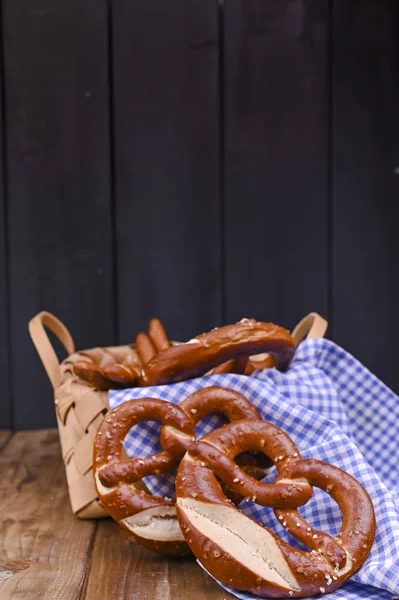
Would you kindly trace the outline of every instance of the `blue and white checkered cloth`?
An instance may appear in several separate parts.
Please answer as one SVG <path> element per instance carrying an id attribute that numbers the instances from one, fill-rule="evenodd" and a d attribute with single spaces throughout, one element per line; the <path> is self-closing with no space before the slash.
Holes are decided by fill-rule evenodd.
<path id="1" fill-rule="evenodd" d="M 288 433 L 295 442 L 304 458 L 312 457 L 334 464 L 357 478 L 368 491 L 374 504 L 377 524 L 376 538 L 370 556 L 359 572 L 340 588 L 329 596 L 335 600 L 356 600 L 366 598 L 390 599 L 399 594 L 399 495 L 397 487 L 399 476 L 399 398 L 351 355 L 330 341 L 323 339 L 312 339 L 301 343 L 287 372 L 282 373 L 274 369 L 256 372 L 250 377 L 231 374 L 207 376 L 171 385 L 115 391 L 109 393 L 111 409 L 132 398 L 153 397 L 177 403 L 199 389 L 213 385 L 225 386 L 241 393 L 254 404 L 264 419 L 272 422 Z M 335 535 L 339 532 L 341 521 L 340 508 L 328 495 L 315 487 L 313 499 L 299 511 L 316 528 Z M 159 424 L 147 421 L 132 428 L 125 440 L 126 451 L 133 457 L 149 455 L 159 450 Z M 271 509 L 244 501 L 240 506 L 245 513 L 271 529 L 292 545 L 298 544 L 282 527 Z M 152 493 L 174 497 L 173 475 L 145 478 Z M 198 437 L 203 436 L 223 422 L 219 416 L 213 414 L 197 424 Z M 256 597 L 225 587 L 229 592 L 242 599 L 248 600 Z M 274 479 L 273 471 L 264 481 Z"/>

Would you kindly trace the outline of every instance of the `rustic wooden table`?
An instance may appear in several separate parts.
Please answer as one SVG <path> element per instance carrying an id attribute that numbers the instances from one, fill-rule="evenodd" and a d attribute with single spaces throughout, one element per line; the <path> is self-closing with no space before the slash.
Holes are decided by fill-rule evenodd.
<path id="1" fill-rule="evenodd" d="M 82 521 L 72 515 L 69 502 L 63 464 L 61 458 L 57 430 L 32 431 L 12 434 L 0 431 L 0 600 L 123 600 L 188 600 L 230 600 L 234 597 L 225 592 L 192 560 L 164 559 L 138 547 L 126 533 L 111 520 Z"/>

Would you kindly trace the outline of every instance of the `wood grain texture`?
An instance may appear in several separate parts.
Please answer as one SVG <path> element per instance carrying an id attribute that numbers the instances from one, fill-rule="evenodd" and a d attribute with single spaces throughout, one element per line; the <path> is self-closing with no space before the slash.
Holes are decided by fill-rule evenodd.
<path id="1" fill-rule="evenodd" d="M 98 600 L 98 598 L 107 598 L 107 600 L 122 600 L 129 598 L 144 600 L 186 600 L 190 598 L 194 600 L 229 600 L 233 597 L 216 584 L 197 564 L 195 560 L 185 559 L 167 559 L 156 555 L 138 546 L 127 533 L 111 520 L 99 522 L 96 538 L 94 543 L 86 590 L 82 597 L 86 600 Z"/>
<path id="2" fill-rule="evenodd" d="M 219 181 L 218 58 L 217 2 L 213 0 L 171 0 L 167 3 L 156 0 L 119 0 L 112 2 L 113 36 L 115 160 L 116 170 L 116 216 L 118 259 L 119 334 L 121 343 L 130 341 L 140 329 L 146 330 L 150 318 L 157 316 L 162 320 L 171 338 L 184 340 L 221 322 L 221 294 Z"/>
<path id="3" fill-rule="evenodd" d="M 0 600 L 84 600 L 93 599 L 122 600 L 126 598 L 136 598 L 142 600 L 186 600 L 188 596 L 194 600 L 228 600 L 233 597 L 222 590 L 193 560 L 165 559 L 136 546 L 130 536 L 111 520 L 81 521 L 71 513 L 63 463 L 61 458 L 57 430 L 20 432 L 12 436 L 6 432 L 0 432 L 0 470 L 2 477 L 0 492 Z"/>
<path id="4" fill-rule="evenodd" d="M 29 0 L 4 0 L 3 5 L 3 25 L 5 33 L 5 60 L 8 182 L 9 211 L 11 322 L 15 425 L 16 429 L 42 427 L 55 423 L 50 385 L 28 336 L 27 325 L 30 318 L 43 309 L 49 310 L 66 322 L 80 348 L 113 343 L 113 320 L 111 220 L 107 56 L 107 13 L 105 0 L 42 1 L 33 5 Z"/>
<path id="5" fill-rule="evenodd" d="M 327 317 L 328 291 L 327 193 L 328 135 L 328 40 L 329 18 L 328 0 L 292 0 L 285 2 L 278 0 L 229 0 L 225 5 L 224 52 L 225 78 L 225 173 L 226 282 L 227 323 L 245 317 L 253 317 L 291 327 L 307 312 L 316 311 Z"/>
<path id="6" fill-rule="evenodd" d="M 6 192 L 4 166 L 4 150 L 3 145 L 4 139 L 2 93 L 0 96 L 0 389 L 2 390 L 3 400 L 0 404 L 0 429 L 11 428 L 11 403 L 12 399 L 9 372 L 10 367 L 9 354 L 9 336 L 8 303 L 9 299 L 8 295 L 7 276 L 8 263 L 7 256 L 7 215 Z M 0 68 L 0 90 L 3 86 L 3 74 Z M 0 42 L 3 43 L 2 37 L 0 35 Z"/>
<path id="7" fill-rule="evenodd" d="M 95 522 L 79 521 L 71 512 L 63 465 L 60 453 L 57 431 L 18 432 L 0 454 L 0 471 L 2 475 L 0 494 L 0 599 L 5 600 L 76 600 L 79 596 L 87 569 L 91 542 L 95 529 Z"/>
<path id="8" fill-rule="evenodd" d="M 335 341 L 351 352 L 397 392 L 399 391 L 399 373 L 397 367 L 397 353 L 392 341 L 399 331 L 399 284 L 398 280 L 399 246 L 398 241 L 399 195 L 399 3 L 395 0 L 367 0 L 363 2 L 349 2 L 336 0 L 334 13 L 333 100 L 333 292 L 334 322 L 333 334 Z"/>

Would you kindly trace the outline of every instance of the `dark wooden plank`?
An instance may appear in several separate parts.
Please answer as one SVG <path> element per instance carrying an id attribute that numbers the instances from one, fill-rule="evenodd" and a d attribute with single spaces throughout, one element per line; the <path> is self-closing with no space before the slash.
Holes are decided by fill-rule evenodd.
<path id="1" fill-rule="evenodd" d="M 185 339 L 220 322 L 221 314 L 220 219 L 218 157 L 218 53 L 217 4 L 216 0 L 171 0 L 167 3 L 156 0 L 119 0 L 112 3 L 113 16 L 114 104 L 119 302 L 119 329 L 121 341 L 127 341 L 154 316 L 161 318 L 169 334 L 176 339 Z"/>
<path id="2" fill-rule="evenodd" d="M 7 215 L 6 205 L 4 164 L 3 145 L 4 140 L 3 121 L 3 100 L 1 92 L 0 97 L 0 388 L 2 391 L 3 400 L 0 404 L 0 429 L 6 429 L 11 427 L 11 395 L 9 375 L 9 341 L 8 318 L 8 297 L 7 274 L 7 248 L 6 243 L 7 237 L 6 233 L 7 229 L 6 219 Z M 3 83 L 2 62 L 0 59 L 0 90 L 3 90 Z M 2 39 L 0 35 L 0 41 L 2 44 Z"/>
<path id="3" fill-rule="evenodd" d="M 399 281 L 398 276 L 399 250 L 397 226 L 399 215 L 399 2 L 395 0 L 368 0 L 364 2 L 350 2 L 336 0 L 334 16 L 333 100 L 334 116 L 333 139 L 334 143 L 333 212 L 333 243 L 334 339 L 357 357 L 398 393 L 399 376 L 394 338 L 399 330 Z"/>
<path id="4" fill-rule="evenodd" d="M 254 317 L 279 323 L 291 328 L 305 314 L 313 310 L 327 316 L 328 302 L 328 168 L 328 43 L 329 17 L 328 0 L 300 0 L 296 2 L 282 2 L 278 0 L 230 0 L 225 4 L 224 53 L 225 75 L 225 192 L 227 321 L 235 321 L 243 317 Z"/>
<path id="5" fill-rule="evenodd" d="M 107 35 L 107 12 L 105 0 L 42 1 L 33 5 L 29 0 L 4 0 L 6 105 L 11 291 L 11 320 L 13 371 L 16 428 L 33 428 L 54 423 L 52 394 L 43 369 L 28 336 L 27 323 L 34 314 L 43 309 L 51 310 L 69 326 L 79 348 L 113 343 L 112 256 L 108 102 Z"/>
<path id="6" fill-rule="evenodd" d="M 22 597 L 26 600 L 38 600 L 51 598 L 55 600 L 76 600 L 79 596 L 87 570 L 92 540 L 97 525 L 92 521 L 80 521 L 71 513 L 64 470 L 59 448 L 58 435 L 56 431 L 18 432 L 0 455 L 0 470 L 2 477 L 0 492 L 0 599 L 16 600 Z"/>
<path id="7" fill-rule="evenodd" d="M 122 600 L 126 598 L 137 598 L 141 600 L 202 600 L 228 600 L 234 597 L 225 591 L 199 567 L 193 559 L 169 559 L 158 556 L 138 546 L 127 533 L 111 520 L 100 521 L 94 544 L 86 591 L 82 598 L 86 600 L 96 600 L 101 597 L 110 600 Z M 112 564 L 112 573 L 109 572 Z"/>

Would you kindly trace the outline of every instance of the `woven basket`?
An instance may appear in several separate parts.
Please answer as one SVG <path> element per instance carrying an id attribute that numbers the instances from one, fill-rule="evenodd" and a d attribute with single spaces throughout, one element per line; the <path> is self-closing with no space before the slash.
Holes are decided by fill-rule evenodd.
<path id="1" fill-rule="evenodd" d="M 123 361 L 130 357 L 140 361 L 134 345 L 92 349 L 76 352 L 74 342 L 69 332 L 62 322 L 49 312 L 42 311 L 29 322 L 29 332 L 53 387 L 57 421 L 60 437 L 62 455 L 65 466 L 71 504 L 73 512 L 81 519 L 107 517 L 97 496 L 92 475 L 92 463 L 93 443 L 98 427 L 109 408 L 107 392 L 97 390 L 82 383 L 73 373 L 73 364 L 80 360 L 87 360 L 103 366 Z M 297 343 L 308 337 L 323 337 L 328 323 L 316 313 L 310 313 L 297 325 L 292 334 Z M 68 355 L 66 359 L 60 364 L 46 332 L 45 327 L 51 330 L 63 345 Z"/>

